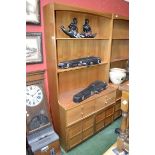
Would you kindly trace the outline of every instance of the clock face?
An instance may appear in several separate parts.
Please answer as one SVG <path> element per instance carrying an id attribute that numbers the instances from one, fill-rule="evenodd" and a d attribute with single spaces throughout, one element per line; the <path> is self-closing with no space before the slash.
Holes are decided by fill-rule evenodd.
<path id="1" fill-rule="evenodd" d="M 43 93 L 40 87 L 36 85 L 29 85 L 31 86 L 27 86 L 26 89 L 26 105 L 30 107 L 33 107 L 41 103 L 41 102 L 43 98 Z"/>

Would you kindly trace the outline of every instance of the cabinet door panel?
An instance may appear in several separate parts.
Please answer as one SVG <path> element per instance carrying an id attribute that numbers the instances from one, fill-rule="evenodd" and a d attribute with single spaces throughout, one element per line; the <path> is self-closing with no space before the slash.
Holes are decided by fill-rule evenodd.
<path id="1" fill-rule="evenodd" d="M 94 131 L 94 128 L 92 127 L 84 131 L 83 132 L 83 140 L 85 140 L 86 139 L 92 135 L 93 135 Z"/>
<path id="2" fill-rule="evenodd" d="M 70 139 L 69 140 L 69 148 L 71 148 L 75 146 L 81 142 L 82 140 L 82 133 L 78 135 L 77 135 L 74 137 Z"/>
<path id="3" fill-rule="evenodd" d="M 108 117 L 105 119 L 105 126 L 109 125 L 113 120 L 113 115 Z"/>
<path id="4" fill-rule="evenodd" d="M 106 117 L 111 116 L 114 112 L 114 106 L 110 106 L 107 110 L 106 108 L 105 115 Z"/>
<path id="5" fill-rule="evenodd" d="M 82 131 L 82 122 L 77 122 L 79 123 L 76 123 L 70 127 L 68 127 L 67 131 L 69 139 L 70 138 L 71 138 L 77 135 L 78 133 L 79 135 Z"/>
<path id="6" fill-rule="evenodd" d="M 121 100 L 118 100 L 115 105 L 115 111 L 117 111 L 121 109 Z"/>
<path id="7" fill-rule="evenodd" d="M 95 130 L 96 132 L 103 128 L 105 125 L 104 124 L 104 120 L 100 121 L 100 122 L 96 124 Z"/>
<path id="8" fill-rule="evenodd" d="M 105 111 L 103 111 L 97 114 L 95 119 L 96 123 L 100 122 L 100 121 L 104 120 L 105 116 Z"/>
<path id="9" fill-rule="evenodd" d="M 122 112 L 123 111 L 119 110 L 115 112 L 114 115 L 114 119 L 116 119 L 121 116 Z"/>
<path id="10" fill-rule="evenodd" d="M 76 121 L 81 119 L 82 117 L 81 106 L 79 106 L 75 108 L 67 111 L 66 114 L 66 121 L 67 125 L 68 125 Z"/>
<path id="11" fill-rule="evenodd" d="M 83 125 L 82 126 L 83 130 L 85 130 L 93 126 L 94 124 L 94 116 L 92 116 L 88 118 L 83 121 Z"/>

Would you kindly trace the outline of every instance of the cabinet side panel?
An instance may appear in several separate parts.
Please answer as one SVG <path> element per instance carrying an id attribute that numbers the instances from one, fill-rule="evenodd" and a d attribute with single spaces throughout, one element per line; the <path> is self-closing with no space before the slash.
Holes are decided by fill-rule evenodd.
<path id="1" fill-rule="evenodd" d="M 44 22 L 45 40 L 46 55 L 47 65 L 47 73 L 48 77 L 49 95 L 49 102 L 51 106 L 51 110 L 53 121 L 54 126 L 55 130 L 59 133 L 59 109 L 57 97 L 58 93 L 57 85 L 57 81 L 56 64 L 57 64 L 56 57 L 55 32 L 55 24 L 54 9 L 52 4 L 48 5 L 47 5 L 43 8 L 44 18 Z"/>

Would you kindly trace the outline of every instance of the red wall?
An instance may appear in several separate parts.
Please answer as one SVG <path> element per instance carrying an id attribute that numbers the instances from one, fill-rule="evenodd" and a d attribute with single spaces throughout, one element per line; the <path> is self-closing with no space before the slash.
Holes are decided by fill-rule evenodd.
<path id="1" fill-rule="evenodd" d="M 43 62 L 42 64 L 26 65 L 26 72 L 29 72 L 38 70 L 42 70 L 47 68 L 46 65 L 46 61 L 45 56 L 46 54 L 44 40 L 44 31 L 43 14 L 43 6 L 49 3 L 56 2 L 56 3 L 60 3 L 73 6 L 77 6 L 83 8 L 91 10 L 93 10 L 101 12 L 106 12 L 115 13 L 124 16 L 129 16 L 129 4 L 126 2 L 122 0 L 40 0 L 41 4 L 40 11 L 41 9 L 41 24 L 40 26 L 26 25 L 26 32 L 42 32 L 42 38 L 43 56 Z M 45 82 L 47 93 L 47 97 L 48 95 L 48 88 L 47 75 L 45 72 Z"/>

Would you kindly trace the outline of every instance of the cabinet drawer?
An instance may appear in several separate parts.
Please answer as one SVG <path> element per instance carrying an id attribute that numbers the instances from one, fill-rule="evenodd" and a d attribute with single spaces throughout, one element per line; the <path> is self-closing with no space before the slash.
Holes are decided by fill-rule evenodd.
<path id="1" fill-rule="evenodd" d="M 68 125 L 78 120 L 82 119 L 82 115 L 81 106 L 79 106 L 75 108 L 67 111 L 66 114 L 66 121 L 67 125 Z"/>
<path id="2" fill-rule="evenodd" d="M 94 116 L 92 116 L 84 120 L 82 126 L 83 130 L 85 130 L 93 126 L 94 124 Z"/>
<path id="3" fill-rule="evenodd" d="M 82 122 L 79 122 L 75 124 L 70 127 L 68 127 L 67 131 L 69 139 L 81 133 L 82 131 Z"/>
<path id="4" fill-rule="evenodd" d="M 115 111 L 117 111 L 121 109 L 121 99 L 117 101 L 115 105 Z"/>
<path id="5" fill-rule="evenodd" d="M 94 131 L 94 128 L 92 127 L 84 131 L 83 132 L 83 140 L 85 140 L 86 139 L 92 135 L 93 135 Z"/>
<path id="6" fill-rule="evenodd" d="M 106 98 L 106 105 L 110 104 L 114 102 L 115 102 L 116 98 L 116 91 L 114 91 L 110 93 L 105 96 Z"/>
<path id="7" fill-rule="evenodd" d="M 70 139 L 69 140 L 69 147 L 70 149 L 78 144 L 82 141 L 82 133 L 78 135 L 77 135 L 74 137 Z"/>
<path id="8" fill-rule="evenodd" d="M 104 126 L 104 120 L 100 121 L 100 122 L 96 124 L 95 130 L 96 132 L 103 128 Z"/>
<path id="9" fill-rule="evenodd" d="M 105 116 L 107 117 L 113 114 L 114 112 L 114 106 L 111 106 L 105 110 Z"/>
<path id="10" fill-rule="evenodd" d="M 119 110 L 115 112 L 114 115 L 114 119 L 115 119 L 121 116 L 122 112 L 123 111 Z"/>
<path id="11" fill-rule="evenodd" d="M 102 96 L 96 99 L 95 107 L 95 111 L 97 111 L 104 108 L 105 107 L 106 97 L 107 96 Z"/>
<path id="12" fill-rule="evenodd" d="M 97 114 L 95 119 L 96 123 L 100 122 L 100 121 L 104 120 L 105 116 L 105 111 L 103 111 Z"/>
<path id="13" fill-rule="evenodd" d="M 90 100 L 92 101 L 86 102 L 86 103 L 82 105 L 82 116 L 85 117 L 91 115 L 93 113 L 94 113 L 95 100 Z"/>
<path id="14" fill-rule="evenodd" d="M 108 117 L 105 119 L 105 126 L 109 125 L 113 120 L 113 115 Z"/>

